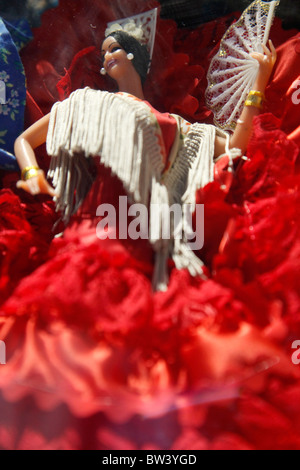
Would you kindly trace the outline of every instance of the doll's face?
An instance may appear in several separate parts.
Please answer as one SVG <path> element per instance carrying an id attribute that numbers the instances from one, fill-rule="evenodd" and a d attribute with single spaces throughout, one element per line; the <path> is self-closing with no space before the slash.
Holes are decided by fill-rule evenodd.
<path id="1" fill-rule="evenodd" d="M 109 37 L 105 39 L 102 45 L 102 50 L 101 52 L 102 56 L 103 66 L 110 77 L 117 81 L 117 82 L 125 76 L 128 72 L 132 72 L 133 65 L 130 60 L 128 60 L 126 51 L 122 47 L 116 40 L 114 37 Z"/>

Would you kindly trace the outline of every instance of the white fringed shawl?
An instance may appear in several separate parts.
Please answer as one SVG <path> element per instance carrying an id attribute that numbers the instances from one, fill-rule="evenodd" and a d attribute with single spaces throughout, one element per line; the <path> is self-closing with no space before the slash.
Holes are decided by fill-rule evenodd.
<path id="1" fill-rule="evenodd" d="M 55 104 L 52 108 L 47 139 L 47 152 L 52 158 L 48 176 L 53 179 L 53 184 L 59 195 L 56 200 L 57 209 L 63 213 L 63 219 L 66 223 L 81 204 L 91 185 L 92 180 L 88 170 L 88 157 L 100 155 L 100 161 L 119 177 L 132 200 L 150 207 L 150 221 L 158 225 L 153 232 L 149 226 L 151 233 L 160 233 L 161 220 L 151 220 L 151 204 L 158 204 L 195 204 L 195 191 L 213 180 L 213 159 L 216 128 L 214 126 L 199 124 L 190 125 L 188 133 L 182 131 L 187 122 L 175 115 L 178 123 L 178 134 L 171 153 L 172 166 L 167 173 L 163 174 L 164 165 L 158 140 L 157 133 L 159 127 L 155 116 L 146 104 L 126 94 L 113 94 L 86 88 L 73 92 L 67 100 Z M 154 238 L 150 236 L 150 240 L 156 253 L 156 262 L 153 283 L 154 288 L 162 290 L 167 288 L 167 260 L 171 255 L 178 269 L 187 268 L 192 275 L 202 274 L 203 264 L 188 246 L 185 240 L 172 239 L 164 240 L 159 236 Z M 77 195 L 74 201 L 74 191 Z"/>

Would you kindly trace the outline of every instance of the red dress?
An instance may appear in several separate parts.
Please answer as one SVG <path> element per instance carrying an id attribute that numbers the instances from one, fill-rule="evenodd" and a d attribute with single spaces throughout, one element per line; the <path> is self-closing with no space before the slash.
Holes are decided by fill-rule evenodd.
<path id="1" fill-rule="evenodd" d="M 281 130 L 282 123 L 279 115 L 264 114 L 255 120 L 254 134 L 247 152 L 249 160 L 236 168 L 235 178 L 228 194 L 223 193 L 218 182 L 211 183 L 197 194 L 197 201 L 205 204 L 205 245 L 200 254 L 207 267 L 207 279 L 193 278 L 185 271 L 177 271 L 170 265 L 171 277 L 168 292 L 153 294 L 151 287 L 153 265 L 152 250 L 146 241 L 98 240 L 95 232 L 96 208 L 102 201 L 117 204 L 119 195 L 124 194 L 121 183 L 102 167 L 83 206 L 63 235 L 51 241 L 51 228 L 55 219 L 52 203 L 42 198 L 37 201 L 27 196 L 21 202 L 10 190 L 1 191 L 1 244 L 2 248 L 0 338 L 6 344 L 7 364 L 0 367 L 0 449 L 163 449 L 190 450 L 213 449 L 300 449 L 299 369 L 296 351 L 290 347 L 300 336 L 300 318 L 299 173 L 297 169 L 299 148 L 287 135 L 295 128 Z M 192 107 L 202 83 L 198 82 L 183 101 L 197 115 L 202 109 Z M 191 33 L 191 44 L 195 43 L 195 35 L 204 35 L 203 45 L 210 43 L 212 27 Z M 170 146 L 173 123 L 170 130 L 163 131 L 166 148 Z M 179 74 L 186 58 L 176 55 Z"/>

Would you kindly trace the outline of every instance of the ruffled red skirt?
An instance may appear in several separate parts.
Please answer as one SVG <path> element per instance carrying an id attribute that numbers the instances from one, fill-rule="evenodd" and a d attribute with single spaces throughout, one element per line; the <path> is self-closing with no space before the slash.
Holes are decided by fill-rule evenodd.
<path id="1" fill-rule="evenodd" d="M 198 193 L 198 201 L 204 203 L 206 208 L 205 235 L 207 242 L 201 254 L 207 265 L 208 280 L 191 278 L 187 272 L 172 269 L 169 289 L 165 294 L 151 292 L 152 250 L 140 241 L 122 243 L 117 240 L 100 240 L 96 237 L 94 210 L 90 197 L 63 236 L 53 240 L 48 252 L 40 245 L 47 237 L 38 238 L 31 216 L 15 208 L 15 196 L 7 191 L 1 193 L 1 203 L 7 210 L 3 215 L 2 246 L 6 245 L 5 269 L 8 275 L 21 265 L 25 274 L 11 295 L 9 281 L 2 283 L 3 298 L 8 297 L 1 308 L 0 335 L 6 345 L 7 363 L 1 366 L 0 384 L 1 394 L 0 444 L 2 448 L 129 449 L 231 449 L 300 448 L 300 433 L 295 423 L 300 412 L 298 402 L 300 369 L 292 361 L 292 344 L 300 335 L 299 308 L 299 194 L 297 190 L 300 180 L 294 168 L 299 149 L 275 126 L 279 123 L 269 114 L 256 120 L 256 134 L 249 148 L 249 161 L 236 170 L 236 178 L 229 194 L 225 195 L 216 181 Z M 122 191 L 121 184 L 106 171 L 95 182 L 100 199 L 112 202 Z M 44 202 L 42 214 L 49 230 L 54 218 L 46 217 L 51 207 Z M 29 266 L 35 258 L 42 264 L 30 273 Z"/>

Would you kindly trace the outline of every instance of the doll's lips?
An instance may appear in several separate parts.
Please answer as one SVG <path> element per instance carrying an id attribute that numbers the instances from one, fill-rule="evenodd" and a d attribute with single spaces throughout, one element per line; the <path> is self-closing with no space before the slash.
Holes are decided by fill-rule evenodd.
<path id="1" fill-rule="evenodd" d="M 110 61 L 109 61 L 107 65 L 107 69 L 111 69 L 117 62 L 116 60 L 112 60 Z"/>

